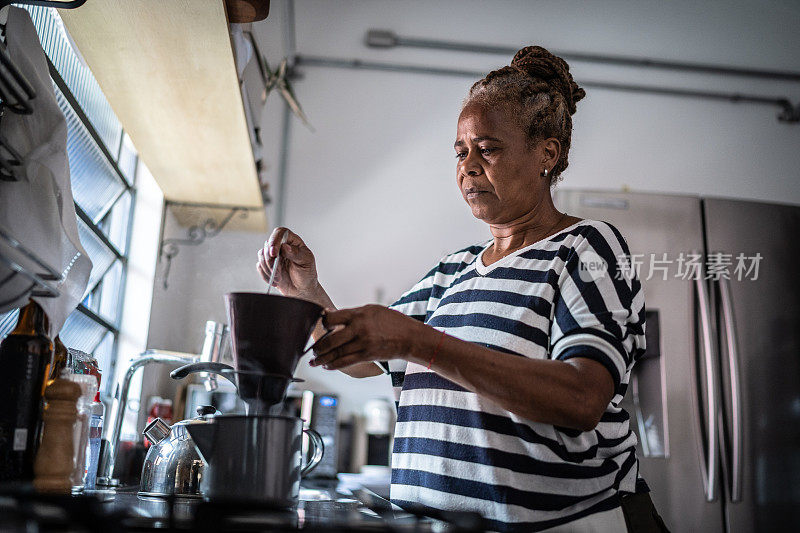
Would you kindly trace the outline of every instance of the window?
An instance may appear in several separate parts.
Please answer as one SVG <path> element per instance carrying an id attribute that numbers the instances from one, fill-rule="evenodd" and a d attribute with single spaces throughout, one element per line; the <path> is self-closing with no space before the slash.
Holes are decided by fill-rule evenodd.
<path id="1" fill-rule="evenodd" d="M 93 354 L 98 360 L 104 375 L 102 391 L 111 392 L 125 278 L 132 213 L 135 197 L 135 184 L 138 155 L 91 72 L 73 48 L 56 9 L 31 6 L 24 6 L 30 14 L 49 62 L 57 101 L 67 121 L 67 149 L 73 194 L 77 212 L 80 239 L 94 265 L 83 301 L 67 319 L 60 336 L 65 345 Z M 5 336 L 16 324 L 18 310 L 0 315 L 0 337 Z"/>

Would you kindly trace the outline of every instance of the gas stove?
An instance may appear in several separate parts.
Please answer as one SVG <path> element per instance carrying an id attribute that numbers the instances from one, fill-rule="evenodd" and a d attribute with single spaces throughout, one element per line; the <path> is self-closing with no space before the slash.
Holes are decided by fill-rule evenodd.
<path id="1" fill-rule="evenodd" d="M 302 488 L 300 504 L 294 509 L 271 509 L 239 502 L 207 502 L 200 500 L 149 498 L 140 498 L 134 488 L 90 495 L 68 496 L 40 495 L 27 490 L 0 491 L 0 523 L 3 531 L 101 532 L 196 531 L 268 532 L 301 531 L 330 532 L 429 532 L 464 532 L 484 530 L 479 516 L 471 513 L 447 513 L 435 518 L 403 511 L 366 489 L 351 491 L 338 488 L 335 480 L 327 483 L 317 481 L 312 488 Z"/>

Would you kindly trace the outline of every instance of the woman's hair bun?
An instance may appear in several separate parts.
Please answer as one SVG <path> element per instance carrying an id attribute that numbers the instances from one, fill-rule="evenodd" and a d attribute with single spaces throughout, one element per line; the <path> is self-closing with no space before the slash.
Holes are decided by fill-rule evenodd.
<path id="1" fill-rule="evenodd" d="M 576 111 L 576 103 L 586 96 L 585 91 L 576 84 L 570 73 L 568 63 L 541 46 L 527 46 L 516 53 L 511 64 L 492 71 L 472 85 L 462 108 L 473 103 L 487 107 L 505 106 L 514 117 L 525 133 L 532 146 L 544 139 L 555 138 L 561 143 L 562 152 L 550 172 L 550 184 L 555 184 L 568 165 L 568 154 L 571 146 L 572 116 Z"/>
<path id="2" fill-rule="evenodd" d="M 569 66 L 562 58 L 557 56 L 540 46 L 528 46 L 519 50 L 515 55 L 511 63 L 511 67 L 535 79 L 541 79 L 555 87 L 563 96 L 571 115 L 576 112 L 576 103 L 585 97 L 585 91 L 576 84 L 569 71 Z"/>

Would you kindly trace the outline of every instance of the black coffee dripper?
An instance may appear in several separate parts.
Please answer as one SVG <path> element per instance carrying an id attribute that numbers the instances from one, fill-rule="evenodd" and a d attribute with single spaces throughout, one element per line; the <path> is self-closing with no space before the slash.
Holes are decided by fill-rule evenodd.
<path id="1" fill-rule="evenodd" d="M 323 308 L 317 304 L 309 301 L 278 295 L 269 295 L 262 293 L 229 292 L 225 297 L 235 369 L 282 375 L 289 377 L 293 376 L 300 359 L 310 348 L 304 349 L 312 331 L 323 312 Z"/>
<path id="2" fill-rule="evenodd" d="M 302 381 L 292 377 L 301 357 L 314 347 L 304 348 L 324 309 L 316 303 L 291 297 L 253 293 L 234 292 L 225 295 L 232 347 L 234 366 L 218 363 L 194 363 L 178 368 L 169 375 L 175 379 L 180 379 L 191 373 L 208 372 L 220 374 L 235 384 L 239 395 L 248 405 L 248 414 L 262 414 L 272 406 L 282 402 L 290 382 Z"/>

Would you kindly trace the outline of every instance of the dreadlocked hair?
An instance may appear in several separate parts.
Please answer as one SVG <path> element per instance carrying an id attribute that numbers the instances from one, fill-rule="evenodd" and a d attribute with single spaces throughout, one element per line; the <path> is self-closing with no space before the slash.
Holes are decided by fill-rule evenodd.
<path id="1" fill-rule="evenodd" d="M 564 60 L 540 46 L 528 46 L 518 51 L 509 65 L 493 71 L 472 86 L 462 108 L 474 103 L 492 106 L 507 106 L 527 135 L 531 145 L 548 138 L 554 137 L 561 143 L 561 154 L 550 174 L 550 184 L 554 186 L 568 165 L 568 154 L 571 143 L 572 122 L 571 115 L 576 112 L 576 103 L 585 97 L 586 92 L 575 83 Z"/>

